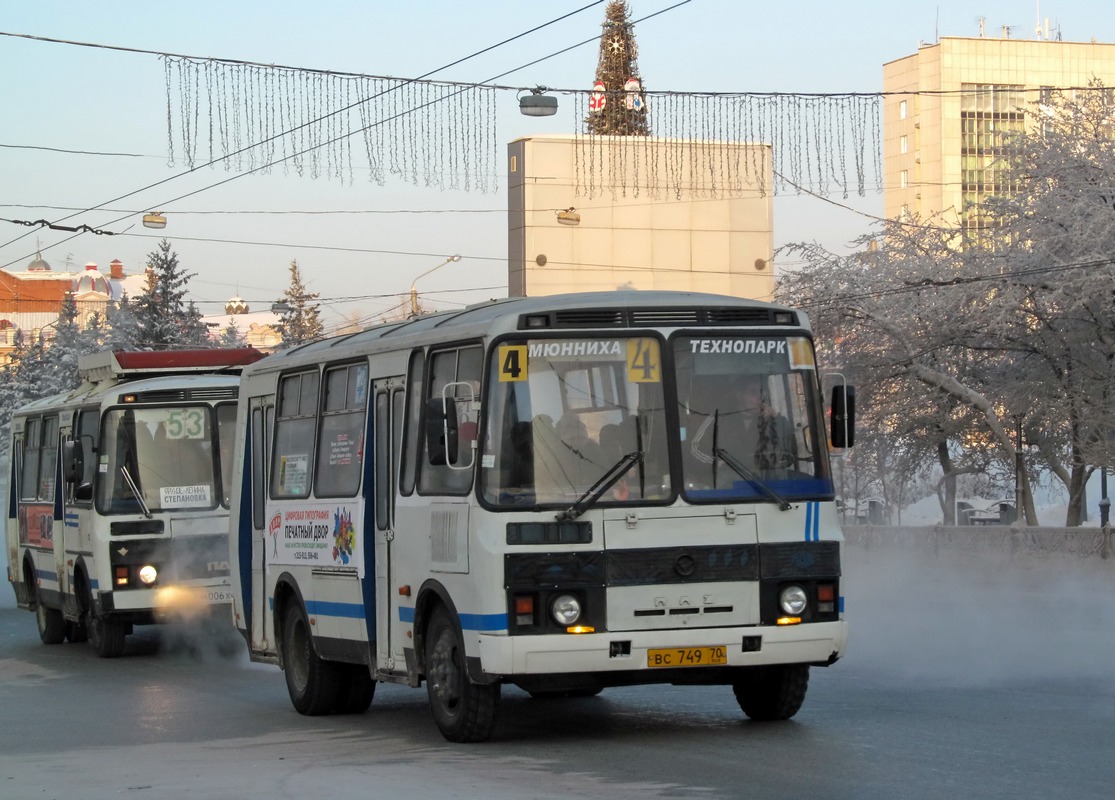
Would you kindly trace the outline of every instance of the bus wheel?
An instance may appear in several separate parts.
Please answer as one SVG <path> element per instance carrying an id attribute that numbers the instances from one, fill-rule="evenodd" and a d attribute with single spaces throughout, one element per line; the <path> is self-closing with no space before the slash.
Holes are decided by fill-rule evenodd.
<path id="1" fill-rule="evenodd" d="M 45 644 L 52 645 L 62 643 L 65 638 L 65 622 L 60 610 L 47 607 L 41 597 L 35 592 L 36 617 L 40 639 Z"/>
<path id="2" fill-rule="evenodd" d="M 482 685 L 471 682 L 467 673 L 464 648 L 455 622 L 443 606 L 434 611 L 425 634 L 425 675 L 432 714 L 439 729 L 447 740 L 455 742 L 478 742 L 487 740 L 494 729 L 496 713 L 500 692 L 499 684 Z"/>
<path id="3" fill-rule="evenodd" d="M 93 609 L 91 600 L 85 613 L 85 629 L 97 655 L 102 658 L 116 658 L 123 654 L 125 647 L 126 628 L 125 624 L 118 621 L 106 620 L 97 614 Z"/>
<path id="4" fill-rule="evenodd" d="M 809 667 L 806 663 L 756 667 L 748 669 L 745 677 L 733 683 L 733 691 L 742 710 L 750 719 L 758 721 L 771 721 L 791 719 L 803 704 L 808 687 Z"/>
<path id="5" fill-rule="evenodd" d="M 367 665 L 361 664 L 338 664 L 340 683 L 334 710 L 336 714 L 362 714 L 369 708 L 373 699 L 376 683 L 372 679 Z"/>
<path id="6" fill-rule="evenodd" d="M 305 616 L 297 604 L 292 603 L 286 610 L 283 621 L 283 667 L 289 695 L 296 710 L 303 715 L 314 716 L 329 714 L 334 711 L 339 691 L 339 676 L 338 665 L 334 662 L 323 660 L 317 655 Z"/>

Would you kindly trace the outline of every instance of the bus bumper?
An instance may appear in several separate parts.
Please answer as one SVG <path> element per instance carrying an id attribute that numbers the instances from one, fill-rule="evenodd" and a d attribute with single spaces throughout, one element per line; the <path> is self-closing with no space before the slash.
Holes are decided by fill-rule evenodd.
<path id="1" fill-rule="evenodd" d="M 516 636 L 480 634 L 478 640 L 480 665 L 484 674 L 501 676 L 646 671 L 645 680 L 653 681 L 655 651 L 690 651 L 696 648 L 723 648 L 726 660 L 722 667 L 743 667 L 793 663 L 830 664 L 844 655 L 847 638 L 846 620 L 779 627 L 738 627 L 695 630 L 690 629 L 582 634 Z"/>

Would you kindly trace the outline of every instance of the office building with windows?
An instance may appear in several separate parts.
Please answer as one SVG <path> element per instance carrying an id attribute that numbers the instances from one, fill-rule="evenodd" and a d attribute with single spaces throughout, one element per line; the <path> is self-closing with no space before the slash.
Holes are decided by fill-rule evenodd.
<path id="1" fill-rule="evenodd" d="M 976 239 L 987 220 L 981 213 L 982 203 L 990 195 L 1010 191 L 1001 163 L 1004 139 L 1009 132 L 1030 129 L 1041 120 L 1041 104 L 1055 91 L 1088 90 L 1091 80 L 1098 79 L 1110 97 L 1115 86 L 1115 44 L 1071 42 L 1050 39 L 1047 32 L 1032 40 L 1009 38 L 1010 30 L 1003 29 L 1003 37 L 943 38 L 932 44 L 922 44 L 916 52 L 883 65 L 883 145 L 884 213 L 889 219 L 915 215 L 923 220 L 938 216 L 941 223 L 959 226 Z"/>

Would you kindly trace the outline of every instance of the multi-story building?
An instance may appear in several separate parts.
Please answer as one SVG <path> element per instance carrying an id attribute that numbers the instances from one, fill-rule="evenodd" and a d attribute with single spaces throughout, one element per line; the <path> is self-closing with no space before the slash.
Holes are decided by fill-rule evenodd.
<path id="1" fill-rule="evenodd" d="M 889 219 L 915 214 L 923 220 L 939 215 L 939 220 L 977 235 L 983 223 L 980 206 L 987 196 L 1010 190 L 1001 167 L 1005 134 L 1029 129 L 1041 119 L 1040 108 L 1055 90 L 1088 90 L 1092 80 L 1099 79 L 1110 98 L 1115 82 L 1115 44 L 1049 40 L 1047 32 L 1035 40 L 1009 38 L 1010 31 L 1003 28 L 1002 37 L 944 38 L 933 44 L 922 44 L 915 53 L 883 65 L 883 134 L 884 211 Z"/>

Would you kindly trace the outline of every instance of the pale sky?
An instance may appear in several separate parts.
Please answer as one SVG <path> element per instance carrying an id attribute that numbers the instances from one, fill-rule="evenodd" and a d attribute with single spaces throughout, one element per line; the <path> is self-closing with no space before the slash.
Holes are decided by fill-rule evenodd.
<path id="1" fill-rule="evenodd" d="M 40 245 L 45 259 L 59 270 L 120 259 L 129 272 L 139 271 L 163 234 L 171 241 L 185 270 L 197 274 L 189 288 L 204 314 L 220 313 L 226 300 L 237 293 L 260 311 L 287 287 L 289 262 L 296 258 L 311 289 L 320 293 L 326 327 L 336 327 L 353 311 L 368 322 L 400 302 L 414 280 L 455 253 L 463 258 L 421 278 L 416 285 L 428 307 L 443 308 L 506 295 L 506 186 L 503 145 L 519 136 L 574 133 L 579 124 L 567 95 L 552 119 L 520 116 L 514 91 L 496 93 L 498 146 L 493 193 L 427 189 L 390 178 L 380 187 L 358 171 L 352 182 L 274 172 L 238 177 L 218 165 L 184 174 L 183 164 L 168 165 L 167 102 L 163 61 L 156 55 L 0 36 L 0 110 L 0 219 L 54 221 L 138 190 L 164 182 L 102 209 L 78 214 L 62 224 L 103 226 L 122 235 L 69 234 L 0 222 L 0 266 L 22 270 Z M 884 64 L 942 36 L 978 36 L 980 16 L 990 37 L 1010 25 L 1012 38 L 1035 38 L 1035 26 L 1048 19 L 1066 41 L 1115 42 L 1115 4 L 1098 0 L 896 2 L 753 2 L 714 0 L 630 0 L 631 20 L 663 12 L 635 26 L 643 86 L 652 91 L 725 92 L 879 92 Z M 415 78 L 587 5 L 590 1 L 531 3 L 511 0 L 398 2 L 221 2 L 194 0 L 188 3 L 56 2 L 16 3 L 0 2 L 0 32 L 180 55 L 404 78 Z M 883 205 L 873 186 L 865 197 L 832 195 L 836 205 L 811 196 L 779 195 L 774 199 L 775 245 L 815 239 L 837 250 L 866 230 Z M 482 82 L 600 34 L 604 3 L 435 75 L 435 79 Z M 599 47 L 593 42 L 502 77 L 495 83 L 519 87 L 590 88 Z M 140 226 L 141 212 L 162 210 L 170 221 L 162 233 Z M 263 212 L 380 212 L 376 213 L 253 214 Z"/>

